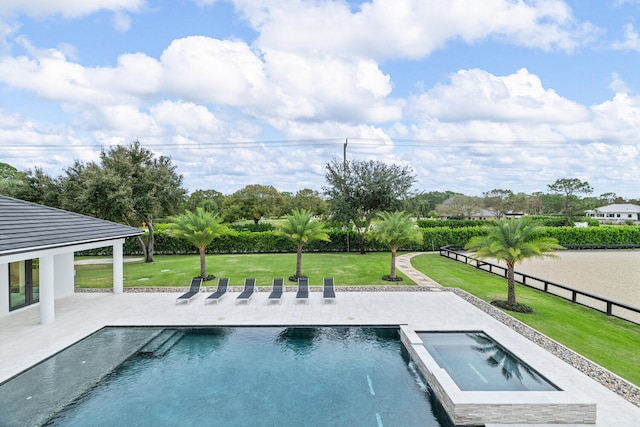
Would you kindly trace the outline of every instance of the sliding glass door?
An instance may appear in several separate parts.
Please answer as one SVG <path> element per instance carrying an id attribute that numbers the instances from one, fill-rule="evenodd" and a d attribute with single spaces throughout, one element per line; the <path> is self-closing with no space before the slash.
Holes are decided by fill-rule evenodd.
<path id="1" fill-rule="evenodd" d="M 10 298 L 9 302 L 11 310 L 19 308 L 35 303 L 39 301 L 39 260 L 35 259 L 9 263 L 9 286 Z"/>

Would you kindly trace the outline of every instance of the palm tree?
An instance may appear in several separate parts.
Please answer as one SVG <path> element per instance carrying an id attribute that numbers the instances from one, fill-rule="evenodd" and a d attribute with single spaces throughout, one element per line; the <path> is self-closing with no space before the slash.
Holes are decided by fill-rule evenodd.
<path id="1" fill-rule="evenodd" d="M 387 245 L 391 250 L 391 269 L 388 278 L 391 282 L 398 280 L 396 273 L 396 254 L 398 249 L 404 245 L 414 242 L 417 243 L 422 243 L 423 239 L 423 233 L 415 225 L 408 214 L 402 211 L 397 211 L 392 213 L 384 212 L 379 213 L 378 216 L 381 220 L 370 232 L 373 238 Z"/>
<path id="2" fill-rule="evenodd" d="M 487 231 L 487 235 L 473 237 L 464 248 L 476 252 L 476 256 L 481 259 L 492 258 L 506 262 L 507 268 L 508 293 L 507 305 L 513 307 L 517 305 L 515 290 L 514 272 L 515 264 L 529 258 L 553 256 L 550 252 L 563 248 L 555 238 L 540 236 L 544 227 L 536 224 L 526 218 L 501 220 L 484 227 Z"/>
<path id="3" fill-rule="evenodd" d="M 311 212 L 305 209 L 294 209 L 291 214 L 285 217 L 285 221 L 281 228 L 280 232 L 290 239 L 297 246 L 297 257 L 295 279 L 301 278 L 301 270 L 302 250 L 304 245 L 310 242 L 318 240 L 330 241 L 329 236 L 324 230 L 323 224 L 317 221 L 312 220 L 313 216 Z"/>
<path id="4" fill-rule="evenodd" d="M 198 248 L 200 256 L 200 275 L 203 279 L 207 279 L 206 268 L 206 248 L 215 238 L 224 234 L 229 231 L 227 226 L 222 224 L 222 219 L 218 217 L 217 213 L 209 212 L 202 207 L 198 207 L 195 212 L 187 211 L 183 214 L 172 217 L 172 223 L 169 227 L 169 231 L 176 236 L 183 238 L 191 243 Z"/>

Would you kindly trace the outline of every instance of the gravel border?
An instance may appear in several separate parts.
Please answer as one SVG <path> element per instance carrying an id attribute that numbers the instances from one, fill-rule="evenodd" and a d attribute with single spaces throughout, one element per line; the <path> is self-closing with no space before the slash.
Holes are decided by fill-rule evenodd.
<path id="1" fill-rule="evenodd" d="M 341 286 L 335 288 L 336 292 L 452 292 L 510 328 L 585 374 L 633 404 L 640 407 L 640 388 L 562 345 L 486 302 L 458 288 L 450 288 L 418 286 L 389 285 L 391 286 Z M 125 293 L 144 293 L 148 292 L 175 293 L 186 292 L 189 287 L 136 287 L 123 289 Z M 113 293 L 113 288 L 81 288 L 75 287 L 75 293 Z M 258 292 L 271 292 L 271 286 L 256 287 Z M 242 286 L 229 287 L 230 292 L 242 292 Z M 310 292 L 322 292 L 321 286 L 310 286 Z M 202 292 L 215 292 L 215 286 L 202 288 Z M 292 292 L 296 291 L 296 286 L 286 286 L 286 292 Z"/>

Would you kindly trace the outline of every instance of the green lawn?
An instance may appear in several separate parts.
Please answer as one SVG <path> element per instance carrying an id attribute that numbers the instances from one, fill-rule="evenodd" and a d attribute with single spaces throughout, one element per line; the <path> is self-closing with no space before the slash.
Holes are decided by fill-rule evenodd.
<path id="1" fill-rule="evenodd" d="M 338 253 L 319 254 L 315 253 L 302 254 L 302 274 L 309 277 L 311 286 L 321 286 L 323 277 L 334 277 L 336 286 L 377 285 L 415 285 L 415 283 L 399 272 L 404 281 L 392 283 L 381 280 L 382 276 L 390 273 L 391 253 L 384 253 L 369 253 L 365 255 Z M 207 273 L 220 277 L 229 277 L 231 286 L 241 286 L 245 278 L 252 277 L 256 278 L 258 286 L 271 286 L 272 278 L 279 277 L 287 278 L 295 273 L 296 253 L 279 254 L 207 255 Z M 175 256 L 154 256 L 155 263 L 147 264 L 141 261 L 124 264 L 124 287 L 188 286 L 192 277 L 199 275 L 200 270 L 199 257 L 195 255 Z M 76 265 L 76 285 L 85 288 L 107 288 L 112 286 L 112 265 Z M 215 286 L 216 282 L 205 282 L 205 286 Z"/>
<path id="2" fill-rule="evenodd" d="M 640 355 L 640 326 L 598 312 L 554 296 L 516 284 L 517 300 L 534 308 L 534 314 L 524 314 L 509 312 L 510 315 L 635 384 L 640 386 L 640 370 L 638 366 L 638 355 Z M 460 288 L 486 301 L 498 299 L 506 299 L 507 287 L 506 279 L 477 269 L 469 265 L 434 254 L 418 255 L 412 259 L 412 266 L 446 287 L 455 287 Z"/>

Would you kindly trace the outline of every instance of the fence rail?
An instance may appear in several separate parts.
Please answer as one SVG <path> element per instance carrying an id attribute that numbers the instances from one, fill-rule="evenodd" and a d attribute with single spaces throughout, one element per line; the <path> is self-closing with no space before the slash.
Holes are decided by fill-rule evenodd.
<path id="1" fill-rule="evenodd" d="M 616 317 L 638 324 L 640 324 L 640 309 L 626 304 L 610 300 L 606 298 L 537 277 L 515 271 L 514 274 L 516 282 L 525 286 L 569 300 L 572 302 L 606 313 L 606 315 Z M 461 248 L 449 246 L 440 248 L 440 255 L 466 264 L 473 265 L 477 268 L 507 278 L 507 268 L 502 266 L 474 258 L 461 252 Z"/>

